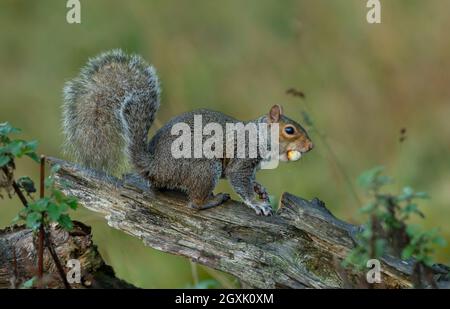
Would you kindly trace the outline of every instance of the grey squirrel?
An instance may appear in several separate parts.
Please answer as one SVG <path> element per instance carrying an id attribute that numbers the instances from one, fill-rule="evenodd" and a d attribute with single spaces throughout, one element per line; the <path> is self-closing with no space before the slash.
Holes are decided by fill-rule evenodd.
<path id="1" fill-rule="evenodd" d="M 65 135 L 65 150 L 78 162 L 90 168 L 112 173 L 124 166 L 125 162 L 130 162 L 137 173 L 150 182 L 152 188 L 173 189 L 185 192 L 189 199 L 189 206 L 195 209 L 206 209 L 220 205 L 230 198 L 228 194 L 222 193 L 214 195 L 213 191 L 220 178 L 227 178 L 235 191 L 245 203 L 261 215 L 272 215 L 272 209 L 268 195 L 264 187 L 255 181 L 255 174 L 263 158 L 259 155 L 255 158 L 174 158 L 171 154 L 171 146 L 176 137 L 171 134 L 172 125 L 183 121 L 192 127 L 194 115 L 202 115 L 203 121 L 218 123 L 224 127 L 226 123 L 236 123 L 240 121 L 221 113 L 205 109 L 191 111 L 175 117 L 160 128 L 148 143 L 148 133 L 160 104 L 160 87 L 155 69 L 137 55 L 129 55 L 120 50 L 112 50 L 90 59 L 78 77 L 66 83 L 64 88 L 63 127 Z M 275 104 L 268 113 L 250 122 L 271 124 L 279 123 L 279 153 L 281 161 L 289 161 L 290 152 L 301 154 L 311 150 L 313 145 L 305 129 L 299 124 L 283 115 L 281 106 Z"/>

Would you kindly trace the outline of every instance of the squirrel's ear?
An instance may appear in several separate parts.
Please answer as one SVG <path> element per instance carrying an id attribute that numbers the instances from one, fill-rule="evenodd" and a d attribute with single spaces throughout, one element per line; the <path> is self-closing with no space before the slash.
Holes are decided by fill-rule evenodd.
<path id="1" fill-rule="evenodd" d="M 269 112 L 268 117 L 269 122 L 272 123 L 279 122 L 280 119 L 283 113 L 282 108 L 281 106 L 277 104 L 272 107 Z"/>

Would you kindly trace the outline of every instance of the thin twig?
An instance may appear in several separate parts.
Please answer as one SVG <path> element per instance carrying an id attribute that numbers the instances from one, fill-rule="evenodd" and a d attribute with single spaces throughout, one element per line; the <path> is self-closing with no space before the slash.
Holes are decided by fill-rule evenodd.
<path id="1" fill-rule="evenodd" d="M 67 280 L 65 272 L 63 267 L 58 257 L 50 239 L 50 234 L 44 230 L 44 216 L 43 216 L 41 225 L 43 238 L 45 234 L 45 245 L 49 251 L 52 257 L 62 281 L 66 289 L 70 289 L 71 287 Z M 40 164 L 40 196 L 42 199 L 45 195 L 45 156 L 42 154 Z M 41 229 L 40 232 L 41 234 Z"/>
<path id="2" fill-rule="evenodd" d="M 45 195 L 45 156 L 43 155 L 41 155 L 40 162 L 40 198 L 43 198 Z"/>
<path id="3" fill-rule="evenodd" d="M 41 225 L 39 229 L 38 242 L 38 279 L 40 283 L 43 277 L 43 264 L 44 244 L 44 239 L 43 235 L 44 231 L 42 224 Z"/>
<path id="4" fill-rule="evenodd" d="M 190 261 L 191 271 L 194 285 L 197 286 L 199 283 L 199 278 L 198 273 L 197 264 L 191 260 Z"/>
<path id="5" fill-rule="evenodd" d="M 51 237 L 49 233 L 45 233 L 45 244 L 51 255 L 61 279 L 66 289 L 71 289 L 71 287 L 67 280 L 67 278 L 63 267 L 54 248 L 50 238 Z"/>
<path id="6" fill-rule="evenodd" d="M 20 188 L 16 182 L 14 181 L 13 180 L 12 185 L 16 193 L 24 206 L 24 207 L 28 207 L 28 203 L 25 196 L 24 195 L 20 189 Z"/>
<path id="7" fill-rule="evenodd" d="M 371 234 L 369 242 L 369 259 L 371 259 L 378 258 L 376 250 L 376 242 L 377 236 L 376 238 L 377 224 L 377 219 L 376 217 L 373 213 L 370 220 L 371 228 Z M 374 283 L 368 283 L 368 289 L 373 289 L 374 287 Z"/>
<path id="8" fill-rule="evenodd" d="M 334 161 L 341 174 L 342 174 L 347 185 L 350 190 L 351 193 L 357 203 L 357 205 L 359 208 L 362 204 L 361 200 L 358 195 L 353 185 L 350 177 L 341 163 L 336 154 L 331 146 L 328 142 L 326 135 L 319 130 L 315 124 L 314 126 L 315 130 L 320 139 L 327 149 L 329 153 Z M 311 114 L 311 109 L 306 99 L 304 103 L 308 113 Z"/>
<path id="9" fill-rule="evenodd" d="M 70 289 L 71 287 L 67 280 L 65 272 L 53 246 L 50 240 L 50 235 L 45 234 L 44 223 L 44 218 L 42 218 L 41 225 L 39 229 L 38 248 L 38 274 L 39 284 L 40 286 L 43 276 L 43 260 L 44 246 L 48 248 L 63 283 L 66 289 Z M 41 156 L 40 161 L 40 198 L 44 198 L 45 194 L 45 156 Z M 13 179 L 12 186 L 25 208 L 28 207 L 28 202 L 17 183 Z M 16 254 L 15 249 L 13 253 L 14 263 L 14 272 L 17 279 L 18 277 L 18 272 L 17 267 Z M 2 169 L 6 176 L 8 175 L 8 171 L 5 165 Z"/>
<path id="10" fill-rule="evenodd" d="M 236 288 L 236 284 L 235 284 L 228 279 L 225 274 L 223 274 L 218 271 L 208 267 L 203 267 L 204 270 L 217 281 L 218 281 L 223 288 L 227 289 L 231 289 Z"/>
<path id="11" fill-rule="evenodd" d="M 16 183 L 14 179 L 12 182 L 12 186 L 15 192 L 18 196 L 20 200 L 24 206 L 24 207 L 28 207 L 28 203 L 26 198 L 20 189 L 20 188 L 17 183 Z M 6 166 L 3 166 L 2 168 L 6 176 L 9 174 L 8 170 Z"/>
<path id="12" fill-rule="evenodd" d="M 44 216 L 43 214 L 41 221 L 40 228 L 39 226 L 38 245 L 38 274 L 39 286 L 41 286 L 44 268 L 43 263 L 44 265 L 43 259 L 44 261 L 44 237 L 45 233 L 44 226 Z M 40 166 L 40 198 L 44 198 L 45 194 L 44 182 L 45 178 L 45 157 L 41 155 Z"/>
<path id="13" fill-rule="evenodd" d="M 12 246 L 13 254 L 13 271 L 14 277 L 12 283 L 14 290 L 17 286 L 17 281 L 19 277 L 18 272 L 17 258 L 15 245 Z"/>
<path id="14" fill-rule="evenodd" d="M 313 122 L 312 127 L 321 141 L 325 146 L 336 166 L 343 177 L 358 207 L 362 206 L 362 202 L 357 193 L 352 183 L 352 180 L 339 160 L 336 154 L 331 146 L 328 142 L 326 135 L 318 129 L 318 128 Z M 303 100 L 305 109 L 308 114 L 311 115 L 311 109 L 309 105 L 304 96 L 303 92 L 293 89 L 289 89 L 287 93 L 298 97 L 299 95 Z"/>
<path id="15" fill-rule="evenodd" d="M 17 279 L 18 277 L 18 271 L 17 260 L 16 249 L 14 245 L 13 246 L 13 267 L 14 275 Z"/>

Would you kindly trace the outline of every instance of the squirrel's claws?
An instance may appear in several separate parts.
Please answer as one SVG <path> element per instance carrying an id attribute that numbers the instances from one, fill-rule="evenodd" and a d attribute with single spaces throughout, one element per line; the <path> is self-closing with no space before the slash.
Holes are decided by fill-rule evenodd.
<path id="1" fill-rule="evenodd" d="M 269 205 L 270 209 L 269 208 L 265 208 L 263 211 L 264 215 L 267 216 L 271 216 L 273 215 L 273 211 L 271 205 L 270 207 Z"/>
<path id="2" fill-rule="evenodd" d="M 263 203 L 259 204 L 259 206 L 261 209 L 264 216 L 270 216 L 274 213 L 273 212 L 271 205 L 268 203 Z"/>
<path id="3" fill-rule="evenodd" d="M 225 202 L 231 199 L 231 198 L 230 194 L 226 193 L 223 193 L 223 202 Z"/>
<path id="4" fill-rule="evenodd" d="M 271 205 L 268 203 L 252 202 L 254 203 L 248 203 L 249 206 L 254 209 L 257 215 L 270 216 L 271 216 L 273 215 L 273 211 Z"/>

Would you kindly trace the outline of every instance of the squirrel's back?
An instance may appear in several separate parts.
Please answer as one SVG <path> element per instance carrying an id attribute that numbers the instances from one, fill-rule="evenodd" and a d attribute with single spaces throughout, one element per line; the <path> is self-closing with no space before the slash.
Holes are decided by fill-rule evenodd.
<path id="1" fill-rule="evenodd" d="M 63 126 L 66 140 L 64 146 L 65 152 L 73 157 L 73 159 L 87 167 L 111 173 L 122 171 L 126 168 L 127 162 L 124 150 L 133 151 L 136 156 L 143 155 L 147 134 L 159 105 L 159 88 L 158 79 L 153 67 L 148 64 L 139 56 L 126 54 L 120 50 L 114 50 L 100 54 L 95 58 L 89 60 L 87 64 L 81 71 L 78 77 L 66 83 L 64 89 Z M 133 164 L 138 165 L 141 158 L 135 156 Z M 127 122 L 127 117 L 132 117 L 133 121 Z"/>

